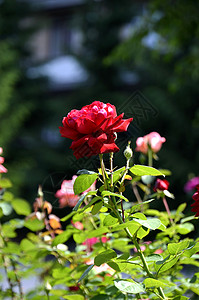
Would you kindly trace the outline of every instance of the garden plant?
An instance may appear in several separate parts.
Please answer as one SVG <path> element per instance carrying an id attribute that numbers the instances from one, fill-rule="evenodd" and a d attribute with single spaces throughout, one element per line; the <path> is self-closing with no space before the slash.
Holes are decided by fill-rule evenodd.
<path id="1" fill-rule="evenodd" d="M 171 299 L 175 300 L 198 299 L 199 295 L 199 273 L 197 269 L 199 265 L 199 239 L 194 239 L 194 229 L 193 220 L 199 216 L 199 187 L 196 182 L 192 187 L 195 191 L 193 198 L 192 210 L 196 215 L 185 215 L 186 203 L 182 203 L 176 210 L 169 210 L 169 201 L 175 201 L 174 195 L 169 191 L 169 181 L 164 177 L 172 175 L 170 171 L 163 168 L 154 168 L 154 159 L 159 166 L 158 153 L 166 140 L 155 131 L 137 139 L 135 149 L 131 149 L 131 140 L 124 151 L 125 166 L 114 166 L 114 155 L 121 150 L 117 145 L 117 135 L 127 130 L 134 118 L 124 119 L 123 114 L 117 116 L 116 108 L 112 104 L 95 101 L 79 110 L 72 110 L 63 120 L 60 129 L 61 136 L 72 140 L 71 148 L 76 158 L 99 156 L 99 167 L 95 170 L 82 169 L 69 180 L 64 180 L 55 195 L 59 200 L 60 207 L 71 206 L 71 212 L 61 219 L 53 213 L 53 204 L 45 200 L 44 194 L 40 185 L 32 210 L 29 203 L 23 199 L 16 198 L 9 190 L 12 185 L 7 176 L 7 169 L 3 166 L 4 158 L 0 156 L 0 215 L 2 220 L 0 230 L 0 258 L 3 271 L 1 295 L 1 299 L 49 299 L 53 300 L 64 299 L 72 300 L 151 299 Z M 24 278 L 38 277 L 38 284 L 29 290 L 25 289 Z M 141 160 L 145 164 L 138 164 L 134 158 L 134 151 L 140 152 Z M 154 209 L 156 201 L 162 202 L 162 210 Z M 21 240 L 19 235 L 25 227 L 26 233 Z M 15 211 L 15 217 L 10 217 Z"/>

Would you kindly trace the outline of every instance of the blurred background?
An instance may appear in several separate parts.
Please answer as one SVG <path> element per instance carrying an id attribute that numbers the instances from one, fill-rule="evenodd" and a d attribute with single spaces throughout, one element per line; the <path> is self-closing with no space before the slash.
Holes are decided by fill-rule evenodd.
<path id="1" fill-rule="evenodd" d="M 70 179 L 80 168 L 97 169 L 97 158 L 76 160 L 70 149 L 71 140 L 61 138 L 59 131 L 62 119 L 71 109 L 79 109 L 95 100 L 109 102 L 117 107 L 118 113 L 124 112 L 126 117 L 135 117 L 127 133 L 121 134 L 117 141 L 122 151 L 130 138 L 134 149 L 136 138 L 155 130 L 167 139 L 158 155 L 160 161 L 155 164 L 172 171 L 170 191 L 175 193 L 177 199 L 168 201 L 171 208 L 175 208 L 182 202 L 192 203 L 191 195 L 185 194 L 183 187 L 188 179 L 199 174 L 199 145 L 198 141 L 199 125 L 199 21 L 198 17 L 199 1 L 185 1 L 151 0 L 147 1 L 113 0 L 0 0 L 0 146 L 4 148 L 5 166 L 8 170 L 8 175 L 13 183 L 12 192 L 32 203 L 36 196 L 39 183 L 43 187 L 46 199 L 58 207 L 53 194 L 58 190 L 63 179 Z M 115 157 L 116 165 L 121 166 L 125 161 L 121 152 Z M 139 155 L 135 153 L 135 162 L 139 163 Z"/>

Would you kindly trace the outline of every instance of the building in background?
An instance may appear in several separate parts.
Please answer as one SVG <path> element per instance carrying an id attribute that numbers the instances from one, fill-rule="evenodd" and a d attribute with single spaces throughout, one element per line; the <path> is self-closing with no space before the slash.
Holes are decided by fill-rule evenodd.
<path id="1" fill-rule="evenodd" d="M 39 29 L 33 37 L 30 45 L 32 53 L 32 63 L 38 66 L 31 67 L 28 71 L 28 76 L 33 78 L 41 75 L 46 76 L 49 80 L 49 88 L 55 90 L 64 90 L 73 89 L 87 82 L 89 77 L 88 73 L 80 63 L 76 57 L 82 51 L 82 33 L 80 27 L 77 26 L 77 16 L 84 4 L 84 0 L 41 0 L 43 1 L 36 0 L 34 1 L 28 0 L 33 5 L 35 12 L 34 23 L 39 22 Z"/>

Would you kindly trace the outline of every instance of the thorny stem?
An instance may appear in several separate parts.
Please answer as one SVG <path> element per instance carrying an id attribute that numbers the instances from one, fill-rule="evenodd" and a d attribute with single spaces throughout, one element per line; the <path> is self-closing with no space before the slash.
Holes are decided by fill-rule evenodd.
<path id="1" fill-rule="evenodd" d="M 129 167 L 130 159 L 127 159 L 126 167 L 120 183 L 120 185 L 121 187 L 123 183 L 128 172 Z M 122 216 L 123 222 L 125 222 L 124 210 L 122 198 L 121 200 L 121 204 Z M 119 193 L 122 195 L 122 192 Z"/>
<path id="2" fill-rule="evenodd" d="M 10 262 L 15 275 L 16 283 L 17 281 L 19 291 L 20 299 L 21 300 L 25 299 L 24 298 L 23 290 L 22 287 L 21 282 L 17 274 L 17 272 L 15 264 L 13 260 L 11 259 L 10 258 Z M 11 294 L 12 300 L 16 299 L 15 298 L 15 294 L 13 289 L 14 287 L 14 286 L 8 275 L 8 270 L 6 260 L 7 259 L 5 255 L 2 255 L 2 258 L 4 262 L 4 267 L 7 277 L 8 282 L 11 290 Z M 5 247 L 7 247 L 7 242 L 1 233 L 0 234 Z M 0 225 L 0 231 L 1 229 L 1 223 Z"/>
<path id="3" fill-rule="evenodd" d="M 148 151 L 148 166 L 152 167 L 153 165 L 153 152 L 151 148 L 149 146 Z"/>
<path id="4" fill-rule="evenodd" d="M 49 292 L 50 291 L 46 290 L 47 300 L 50 300 Z"/>
<path id="5" fill-rule="evenodd" d="M 8 267 L 6 262 L 6 258 L 5 255 L 2 254 L 2 256 L 3 264 L 7 279 L 11 292 L 11 299 L 13 300 L 17 299 L 15 298 L 14 289 L 14 285 L 13 285 L 11 280 L 10 279 L 8 275 L 8 270 L 7 266 Z"/>
<path id="6" fill-rule="evenodd" d="M 110 174 L 111 178 L 111 189 L 113 189 L 113 152 L 111 152 L 110 155 L 110 170 L 111 176 Z"/>
<path id="7" fill-rule="evenodd" d="M 16 270 L 17 272 L 16 267 L 14 262 L 11 258 L 11 263 L 13 270 L 15 274 L 15 276 L 18 286 L 20 298 L 20 300 L 23 300 L 24 298 L 23 290 L 22 287 L 21 282 L 18 276 Z"/>
<path id="8" fill-rule="evenodd" d="M 132 187 L 133 191 L 138 203 L 141 204 L 142 202 L 142 200 L 139 193 L 135 182 L 134 184 L 133 182 Z M 143 205 L 140 206 L 141 212 L 143 211 Z"/>
<path id="9" fill-rule="evenodd" d="M 107 190 L 108 186 L 106 174 L 104 163 L 103 158 L 103 154 L 99 154 L 101 168 L 102 170 L 102 175 L 103 177 L 105 190 Z"/>
<path id="10" fill-rule="evenodd" d="M 128 228 L 125 228 L 125 232 L 126 232 L 128 236 L 135 246 L 137 250 L 138 255 L 139 255 L 141 260 L 143 264 L 144 269 L 149 277 L 151 278 L 155 278 L 151 272 L 150 271 L 144 255 L 136 239 L 130 232 Z M 113 197 L 112 196 L 112 201 L 114 205 L 114 211 L 116 214 L 118 218 L 119 223 L 121 224 L 125 223 L 124 222 L 118 210 L 115 198 Z M 163 291 L 161 287 L 159 287 L 158 290 L 161 297 L 161 299 L 168 299 L 165 296 Z"/>
<path id="11" fill-rule="evenodd" d="M 171 224 L 174 224 L 174 222 L 171 216 L 171 214 L 167 201 L 165 197 L 162 198 L 162 199 L 166 210 L 168 214 Z"/>
<path id="12" fill-rule="evenodd" d="M 123 201 L 121 199 L 121 204 L 122 216 L 123 222 L 125 222 L 124 209 L 123 205 Z"/>
<path id="13" fill-rule="evenodd" d="M 136 183 L 133 183 L 132 185 L 133 191 L 139 204 L 143 203 L 142 202 L 142 200 L 139 193 L 137 188 Z"/>

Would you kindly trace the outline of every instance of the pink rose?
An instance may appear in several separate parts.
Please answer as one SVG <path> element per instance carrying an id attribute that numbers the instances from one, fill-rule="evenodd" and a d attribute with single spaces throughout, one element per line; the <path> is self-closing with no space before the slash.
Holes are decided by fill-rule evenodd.
<path id="1" fill-rule="evenodd" d="M 199 177 L 194 177 L 192 178 L 186 183 L 184 187 L 184 191 L 187 193 L 195 189 L 195 188 L 199 183 Z"/>
<path id="2" fill-rule="evenodd" d="M 76 229 L 83 230 L 84 226 L 81 222 L 77 221 L 75 222 L 71 221 L 72 226 L 76 228 Z"/>
<path id="3" fill-rule="evenodd" d="M 77 177 L 78 176 L 74 175 L 71 180 L 64 180 L 61 185 L 61 189 L 56 192 L 55 196 L 58 198 L 59 198 L 60 207 L 71 206 L 69 207 L 74 207 L 77 203 L 79 199 L 79 196 L 74 194 L 74 190 L 73 189 L 74 183 Z M 94 191 L 95 189 L 96 182 L 95 182 L 82 194 L 85 194 L 90 191 Z"/>
<path id="4" fill-rule="evenodd" d="M 74 207 L 77 203 L 79 199 L 79 196 L 74 194 L 73 186 L 75 181 L 77 177 L 75 174 L 72 178 L 72 180 L 64 180 L 61 185 L 61 189 L 56 192 L 55 196 L 58 198 L 59 198 L 60 207 L 71 206 L 69 207 Z"/>
<path id="5" fill-rule="evenodd" d="M 87 247 L 86 251 L 89 252 L 91 252 L 93 249 L 93 245 L 99 242 L 100 240 L 99 238 L 95 237 L 91 238 L 89 238 L 85 240 L 82 244 L 87 246 Z M 106 243 L 108 239 L 108 238 L 104 236 L 104 237 L 101 238 L 101 241 L 104 243 Z"/>
<path id="6" fill-rule="evenodd" d="M 2 165 L 4 162 L 4 158 L 0 156 L 0 169 L 0 173 L 7 173 L 7 169 Z M 3 150 L 1 146 L 0 149 L 0 155 L 3 153 Z"/>
<path id="7" fill-rule="evenodd" d="M 145 154 L 147 154 L 149 145 L 151 147 L 152 151 L 156 153 L 157 152 L 161 149 L 162 145 L 166 140 L 165 138 L 160 136 L 159 133 L 155 132 L 151 132 L 143 137 L 139 137 L 136 142 L 136 144 L 137 146 L 135 150 L 141 152 Z"/>
<path id="8" fill-rule="evenodd" d="M 84 106 L 81 110 L 73 110 L 65 117 L 64 117 L 62 122 L 63 126 L 59 127 L 62 136 L 73 140 L 70 148 L 74 151 L 74 155 L 75 155 L 77 159 L 87 156 L 88 157 L 99 154 L 119 151 L 119 149 L 115 143 L 116 137 L 116 133 L 126 131 L 129 125 L 133 118 L 123 120 L 123 114 L 117 116 L 116 110 L 115 106 L 108 103 L 106 105 L 102 102 L 98 101 L 94 101 L 92 104 Z"/>

